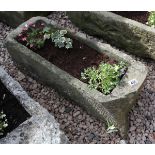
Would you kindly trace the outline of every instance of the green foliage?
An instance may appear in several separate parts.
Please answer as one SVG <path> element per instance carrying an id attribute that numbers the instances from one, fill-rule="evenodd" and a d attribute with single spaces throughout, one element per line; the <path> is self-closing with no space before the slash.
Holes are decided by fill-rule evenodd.
<path id="1" fill-rule="evenodd" d="M 3 134 L 4 129 L 8 126 L 6 116 L 3 112 L 0 112 L 0 135 L 4 135 Z"/>
<path id="2" fill-rule="evenodd" d="M 51 28 L 49 26 L 45 26 L 43 29 L 43 33 L 46 34 L 50 34 L 51 32 Z"/>
<path id="3" fill-rule="evenodd" d="M 72 39 L 64 37 L 65 34 L 67 34 L 67 31 L 65 30 L 58 30 L 54 32 L 53 31 L 50 26 L 46 26 L 43 28 L 29 27 L 29 31 L 27 32 L 27 36 L 22 38 L 22 41 L 26 41 L 26 46 L 30 46 L 30 48 L 36 48 L 38 49 L 43 47 L 45 43 L 45 42 L 47 39 L 51 39 L 55 44 L 55 46 L 60 48 L 65 47 L 67 49 L 72 48 Z"/>
<path id="4" fill-rule="evenodd" d="M 83 80 L 87 80 L 90 88 L 92 89 L 96 89 L 100 91 L 106 95 L 110 93 L 116 86 L 117 85 L 119 84 L 121 75 L 124 74 L 125 68 L 126 68 L 126 64 L 125 63 L 121 61 L 119 64 L 115 64 L 113 65 L 105 63 L 101 63 L 97 69 L 94 67 L 90 67 L 86 69 L 85 68 L 83 73 L 81 73 L 81 77 Z"/>
<path id="5" fill-rule="evenodd" d="M 66 49 L 72 48 L 72 39 L 64 37 L 65 34 L 67 34 L 67 31 L 65 30 L 57 30 L 56 32 L 52 33 L 51 32 L 51 36 L 52 42 L 54 42 L 56 47 L 62 48 L 63 47 L 68 48 Z"/>
<path id="6" fill-rule="evenodd" d="M 27 33 L 27 42 L 26 46 L 28 46 L 36 48 L 40 48 L 44 46 L 45 40 L 43 38 L 43 31 L 41 29 L 37 28 L 31 28 L 31 31 Z"/>
<path id="7" fill-rule="evenodd" d="M 108 121 L 107 120 L 107 124 L 108 126 L 106 130 L 107 130 L 107 133 L 118 132 L 118 130 L 113 123 L 112 123 Z"/>
<path id="8" fill-rule="evenodd" d="M 147 24 L 152 27 L 155 27 L 155 11 L 151 11 L 148 18 L 148 23 Z"/>

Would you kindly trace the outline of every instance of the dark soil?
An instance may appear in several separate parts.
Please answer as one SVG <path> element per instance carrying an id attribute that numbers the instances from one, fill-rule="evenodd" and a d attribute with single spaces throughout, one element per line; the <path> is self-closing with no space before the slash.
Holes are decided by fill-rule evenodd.
<path id="1" fill-rule="evenodd" d="M 149 12 L 145 11 L 114 11 L 112 12 L 122 16 L 136 21 L 140 22 L 144 24 L 146 24 L 147 20 L 148 20 Z"/>
<path id="2" fill-rule="evenodd" d="M 39 49 L 35 48 L 28 46 L 27 47 L 44 58 L 60 68 L 65 71 L 69 73 L 73 76 L 79 79 L 81 79 L 81 72 L 83 72 L 85 68 L 93 66 L 99 67 L 97 66 L 102 62 L 113 64 L 118 62 L 111 58 L 103 54 L 98 52 L 92 48 L 91 48 L 84 44 L 78 41 L 73 39 L 73 44 L 72 42 L 73 48 L 70 49 L 55 47 L 54 42 L 53 44 L 51 40 L 47 40 L 45 43 L 44 47 Z M 27 37 L 27 33 L 29 32 L 33 32 L 31 30 L 32 24 L 28 29 L 24 30 L 23 31 L 20 35 L 17 36 L 16 40 L 26 46 L 27 42 L 22 40 L 23 37 Z M 41 22 L 42 21 L 39 21 L 35 23 L 35 27 L 36 29 L 40 29 L 42 31 L 44 27 Z M 38 37 L 41 39 L 43 39 L 43 33 L 39 33 L 38 33 L 37 37 Z M 46 24 L 44 23 L 43 23 L 44 25 Z"/>
<path id="3" fill-rule="evenodd" d="M 81 78 L 81 72 L 83 72 L 85 68 L 94 66 L 98 67 L 98 65 L 102 62 L 110 63 L 111 64 L 116 63 L 118 62 L 113 59 L 111 59 L 107 56 L 98 52 L 95 50 L 79 42 L 80 41 L 73 40 L 73 49 L 68 49 L 55 47 L 51 42 L 47 42 L 44 47 L 43 49 L 35 51 L 37 53 L 43 57 L 47 60 L 51 62 L 55 65 L 69 73 L 73 76 L 79 79 Z"/>
<path id="4" fill-rule="evenodd" d="M 4 133 L 0 138 L 5 137 L 7 133 L 11 132 L 12 130 L 16 128 L 22 123 L 30 117 L 30 116 L 25 110 L 19 103 L 19 102 L 7 89 L 1 81 L 0 82 L 0 113 L 2 110 L 5 115 L 6 113 L 6 118 L 8 123 L 8 127 L 5 128 Z"/>

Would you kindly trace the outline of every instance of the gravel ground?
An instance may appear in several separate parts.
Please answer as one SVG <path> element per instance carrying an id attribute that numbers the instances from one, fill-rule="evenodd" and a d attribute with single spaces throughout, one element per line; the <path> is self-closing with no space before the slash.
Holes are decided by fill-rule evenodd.
<path id="1" fill-rule="evenodd" d="M 97 120 L 93 117 L 89 115 L 83 110 L 72 102 L 65 99 L 56 92 L 51 88 L 44 86 L 28 76 L 19 71 L 17 67 L 13 63 L 11 58 L 9 54 L 4 46 L 4 40 L 6 36 L 12 29 L 3 23 L 0 23 L 0 64 L 19 82 L 32 98 L 37 101 L 46 108 L 52 113 L 53 113 L 56 119 L 60 124 L 61 129 L 65 132 L 69 139 L 71 143 L 91 143 L 110 144 L 108 143 L 114 144 L 128 142 L 126 143 L 139 144 L 145 144 L 143 143 L 150 144 L 155 143 L 155 82 L 155 63 L 150 60 L 145 60 L 139 59 L 147 65 L 149 70 L 149 74 L 140 94 L 139 99 L 135 106 L 131 111 L 129 115 L 130 125 L 129 134 L 128 132 L 129 139 L 125 141 L 121 139 L 121 137 L 116 133 L 106 134 L 106 125 L 100 121 Z M 54 20 L 61 25 L 67 27 L 76 29 L 78 32 L 78 29 L 74 26 L 72 24 L 68 19 L 64 12 L 55 12 L 47 17 Z M 95 40 L 99 40 L 97 38 L 89 37 Z M 104 40 L 100 40 L 102 42 Z"/>

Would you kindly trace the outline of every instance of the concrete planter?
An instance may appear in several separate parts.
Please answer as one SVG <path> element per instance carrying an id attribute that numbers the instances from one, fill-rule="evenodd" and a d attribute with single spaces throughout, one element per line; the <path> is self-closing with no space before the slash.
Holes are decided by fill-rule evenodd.
<path id="1" fill-rule="evenodd" d="M 49 11 L 0 11 L 0 21 L 5 22 L 7 24 L 12 27 L 16 27 L 18 26 L 25 21 L 32 17 L 37 16 L 45 16 L 49 14 Z"/>
<path id="2" fill-rule="evenodd" d="M 27 94 L 22 88 L 18 82 L 17 82 L 8 75 L 4 69 L 0 67 L 0 79 L 1 81 L 6 87 L 19 101 L 23 108 L 27 111 L 30 116 L 30 118 L 28 119 L 11 132 L 7 134 L 7 136 L 1 139 L 0 140 L 0 144 L 46 144 L 44 143 L 53 144 L 68 143 L 68 139 L 67 138 L 61 130 L 60 132 L 59 125 L 51 114 L 49 114 L 47 110 L 40 106 L 40 104 L 36 102 L 27 95 Z"/>
<path id="3" fill-rule="evenodd" d="M 55 28 L 59 28 L 55 23 L 50 21 L 46 18 L 42 17 L 35 17 L 26 22 L 21 25 L 16 29 L 9 34 L 6 40 L 6 46 L 13 59 L 19 67 L 25 70 L 33 76 L 46 84 L 55 88 L 55 89 L 66 97 L 74 101 L 86 110 L 88 113 L 93 115 L 100 119 L 109 121 L 119 128 L 121 134 L 124 138 L 127 134 L 128 122 L 127 117 L 128 113 L 135 102 L 139 91 L 145 79 L 147 74 L 147 70 L 145 66 L 141 63 L 132 59 L 131 57 L 117 50 L 113 49 L 110 45 L 92 41 L 87 38 L 85 34 L 77 32 L 73 32 L 72 30 L 68 30 L 69 37 L 76 39 L 82 42 L 95 49 L 99 52 L 105 53 L 105 54 L 118 60 L 126 61 L 129 65 L 127 75 L 121 81 L 120 85 L 115 88 L 110 95 L 105 95 L 100 92 L 96 90 L 92 90 L 88 88 L 88 85 L 75 78 L 69 74 L 46 60 L 42 57 L 30 50 L 26 47 L 17 42 L 14 38 L 21 32 L 24 25 L 30 22 L 34 23 L 39 20 L 44 21 L 47 25 L 49 24 Z M 139 82 L 133 86 L 128 85 L 128 81 L 135 79 Z"/>
<path id="4" fill-rule="evenodd" d="M 138 22 L 123 17 L 110 12 L 105 12 L 103 11 L 99 12 L 95 12 L 91 11 L 93 12 L 67 12 L 68 15 L 72 22 L 83 30 L 87 33 L 101 38 L 107 41 L 111 44 L 117 46 L 115 47 L 121 48 L 131 53 L 141 57 L 146 57 L 151 58 L 155 60 L 155 29 Z"/>

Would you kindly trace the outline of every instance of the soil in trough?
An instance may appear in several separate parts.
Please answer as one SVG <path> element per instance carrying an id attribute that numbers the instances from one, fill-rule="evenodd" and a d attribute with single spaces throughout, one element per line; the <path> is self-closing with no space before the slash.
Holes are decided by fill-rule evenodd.
<path id="1" fill-rule="evenodd" d="M 102 53 L 97 52 L 95 49 L 91 48 L 85 44 L 77 40 L 73 39 L 72 38 L 73 42 L 72 44 L 73 48 L 68 49 L 64 48 L 55 47 L 54 42 L 53 44 L 51 40 L 47 40 L 43 48 L 37 49 L 32 48 L 32 49 L 28 46 L 29 50 L 30 49 L 44 58 L 53 64 L 65 71 L 69 73 L 73 76 L 81 80 L 81 72 L 83 72 L 85 68 L 91 67 L 93 66 L 98 67 L 101 62 L 112 64 L 114 64 L 118 62 L 112 58 L 110 58 L 106 55 Z M 21 40 L 22 39 L 18 36 L 16 39 L 18 42 L 26 46 L 26 42 Z"/>
<path id="2" fill-rule="evenodd" d="M 149 12 L 145 11 L 114 11 L 112 12 L 122 16 L 136 21 L 140 22 L 144 24 L 146 24 L 147 20 L 148 20 Z"/>
<path id="3" fill-rule="evenodd" d="M 51 42 L 46 42 L 45 47 L 40 50 L 34 51 L 43 57 L 47 60 L 51 62 L 55 65 L 69 73 L 73 76 L 79 79 L 81 79 L 81 72 L 83 72 L 85 68 L 93 66 L 99 67 L 97 66 L 102 62 L 113 64 L 118 62 L 111 58 L 110 58 L 107 56 L 101 53 L 100 53 L 93 49 L 83 44 L 76 40 L 73 40 L 73 48 L 71 49 L 60 48 L 56 47 Z"/>
<path id="4" fill-rule="evenodd" d="M 30 116 L 26 111 L 19 103 L 19 102 L 8 90 L 0 80 L 0 112 L 3 111 L 5 115 L 6 113 L 6 117 L 8 124 L 8 128 L 7 126 L 4 130 L 4 134 L 0 136 L 0 138 L 2 138 L 6 136 L 6 134 L 10 132 L 16 128 L 22 123 L 30 117 Z"/>

